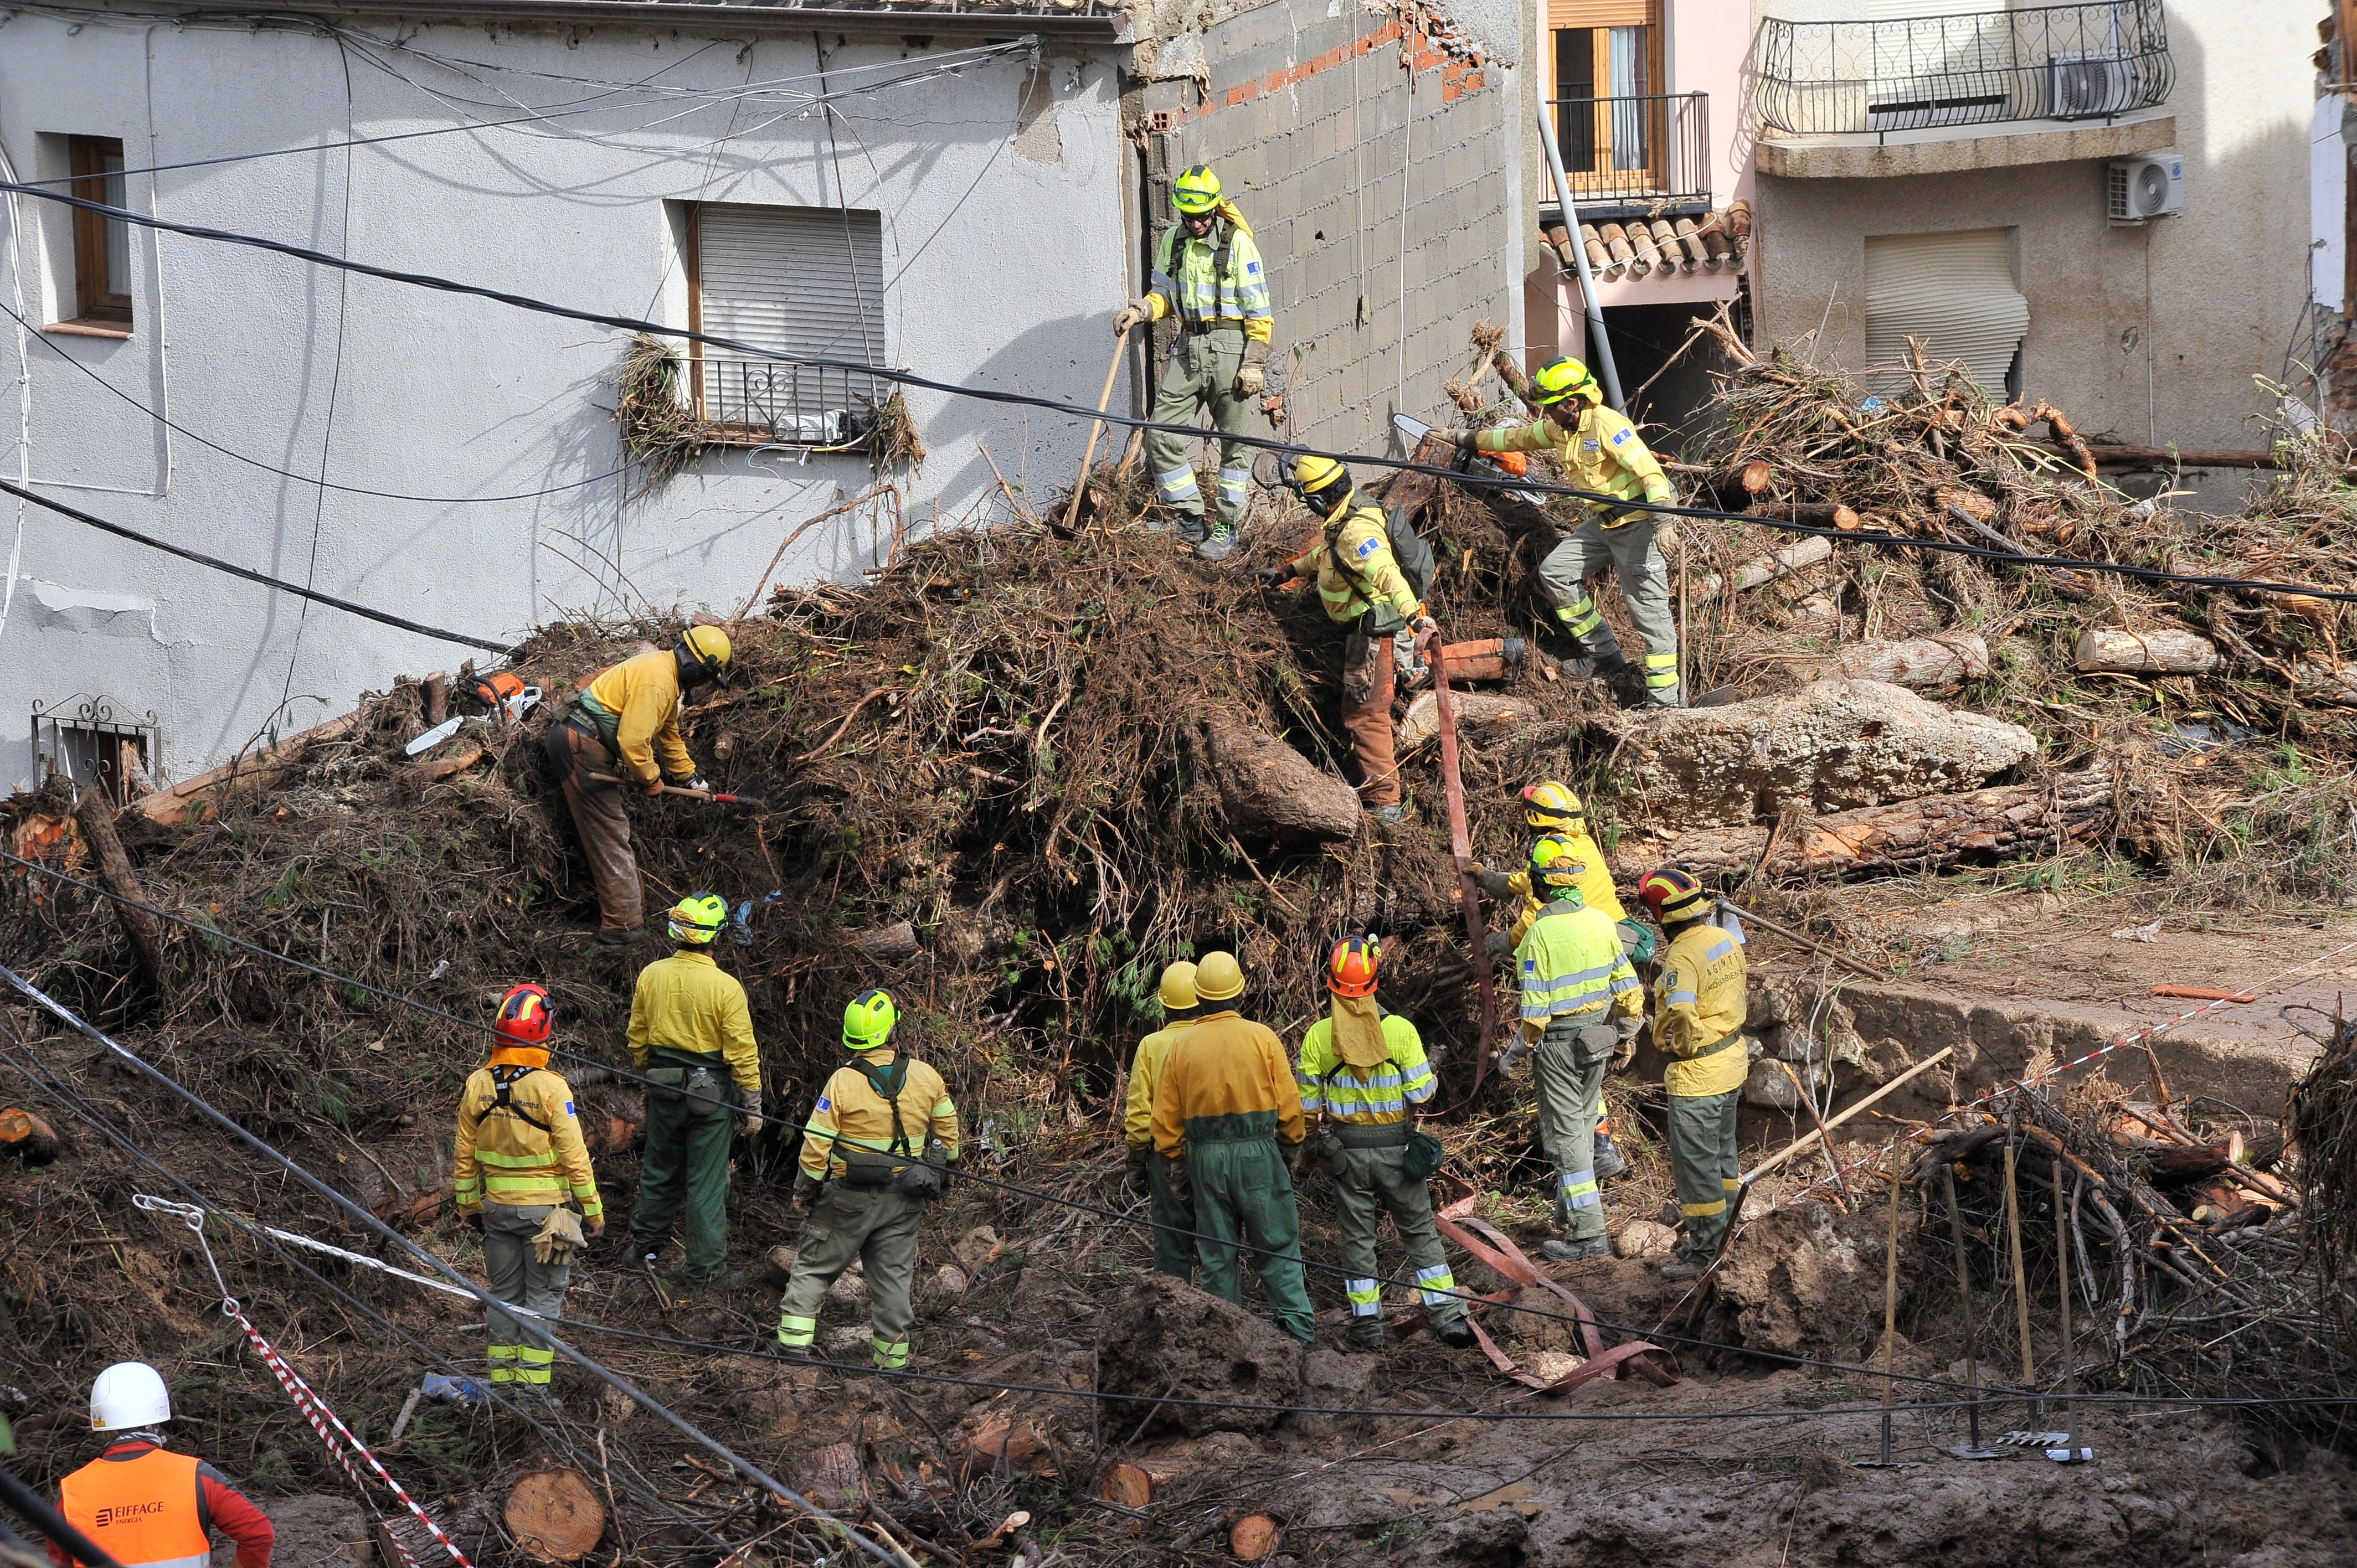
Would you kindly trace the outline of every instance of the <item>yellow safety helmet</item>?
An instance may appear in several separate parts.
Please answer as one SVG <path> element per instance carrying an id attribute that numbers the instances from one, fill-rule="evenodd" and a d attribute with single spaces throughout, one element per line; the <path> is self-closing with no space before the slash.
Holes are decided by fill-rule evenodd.
<path id="1" fill-rule="evenodd" d="M 1546 833 L 1534 842 L 1529 852 L 1528 869 L 1533 886 L 1547 898 L 1555 898 L 1577 892 L 1587 867 L 1571 840 Z"/>
<path id="2" fill-rule="evenodd" d="M 1196 986 L 1198 969 L 1194 962 L 1179 960 L 1167 966 L 1159 979 L 1158 999 L 1167 1015 L 1190 1013 L 1198 1007 L 1199 1000 Z"/>
<path id="3" fill-rule="evenodd" d="M 1541 407 L 1548 407 L 1575 396 L 1581 397 L 1592 403 L 1601 405 L 1604 392 L 1586 365 L 1580 360 L 1566 357 L 1557 360 L 1542 368 L 1533 379 L 1534 400 Z"/>
<path id="4" fill-rule="evenodd" d="M 1522 797 L 1526 825 L 1543 831 L 1574 830 L 1584 822 L 1584 805 L 1577 795 L 1560 782 L 1550 780 L 1524 788 Z"/>
<path id="5" fill-rule="evenodd" d="M 1173 200 L 1177 209 L 1185 217 L 1199 218 L 1214 212 L 1221 204 L 1222 186 L 1215 172 L 1208 166 L 1195 166 L 1185 170 L 1174 184 Z"/>
<path id="6" fill-rule="evenodd" d="M 668 911 L 668 929 L 673 940 L 683 946 L 707 947 L 728 920 L 728 908 L 725 899 L 710 892 L 695 892 L 688 895 Z"/>
<path id="7" fill-rule="evenodd" d="M 1244 978 L 1239 963 L 1233 955 L 1224 951 L 1213 951 L 1205 954 L 1198 962 L 1195 979 L 1195 992 L 1200 1001 L 1206 1004 L 1230 1002 L 1240 996 L 1244 989 Z"/>
<path id="8" fill-rule="evenodd" d="M 888 992 L 872 988 L 854 999 L 845 1009 L 842 1046 L 852 1052 L 868 1052 L 888 1045 L 899 1017 L 897 1007 Z"/>
<path id="9" fill-rule="evenodd" d="M 718 626 L 702 625 L 686 629 L 673 649 L 683 680 L 688 685 L 715 681 L 726 687 L 733 651 L 729 638 Z"/>
<path id="10" fill-rule="evenodd" d="M 1308 506 L 1323 517 L 1331 518 L 1348 503 L 1355 489 L 1348 467 L 1334 457 L 1303 451 L 1294 461 L 1288 486 Z"/>

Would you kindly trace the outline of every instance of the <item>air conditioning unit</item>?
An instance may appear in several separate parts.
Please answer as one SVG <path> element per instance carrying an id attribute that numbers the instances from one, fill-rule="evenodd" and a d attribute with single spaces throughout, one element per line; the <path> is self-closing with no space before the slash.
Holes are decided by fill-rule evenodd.
<path id="1" fill-rule="evenodd" d="M 2107 176 L 2107 214 L 2111 221 L 2136 223 L 2158 217 L 2181 214 L 2185 199 L 2182 155 L 2175 152 L 2163 152 L 2109 163 Z"/>
<path id="2" fill-rule="evenodd" d="M 2134 85 L 2126 59 L 2115 54 L 2055 55 L 2049 59 L 2048 112 L 2051 118 L 2067 120 L 2115 116 L 2131 108 Z"/>

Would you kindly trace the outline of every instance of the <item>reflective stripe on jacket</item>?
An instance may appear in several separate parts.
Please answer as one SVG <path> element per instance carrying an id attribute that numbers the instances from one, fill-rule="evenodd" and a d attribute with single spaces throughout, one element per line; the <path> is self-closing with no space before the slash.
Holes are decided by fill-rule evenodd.
<path id="1" fill-rule="evenodd" d="M 1598 1024 L 1605 1021 L 1607 1003 L 1620 1016 L 1635 1017 L 1642 1014 L 1642 988 L 1623 950 L 1616 923 L 1603 911 L 1586 908 L 1577 896 L 1553 900 L 1534 922 L 1516 950 L 1521 986 L 1521 1022 L 1527 1035 L 1542 1035 L 1551 1020 L 1594 1011 Z"/>
<path id="2" fill-rule="evenodd" d="M 490 1065 L 476 1069 L 468 1079 L 457 1107 L 454 1176 L 457 1203 L 461 1212 L 477 1212 L 486 1201 L 508 1207 L 557 1206 L 576 1198 L 586 1219 L 594 1223 L 603 1219 L 602 1204 L 568 1083 L 556 1071 L 503 1063 L 496 1052 Z M 505 1104 L 500 1092 L 501 1077 L 507 1078 Z"/>
<path id="3" fill-rule="evenodd" d="M 725 1059 L 738 1088 L 758 1101 L 760 1091 L 759 1061 L 744 987 L 705 952 L 683 951 L 649 964 L 639 975 L 634 991 L 627 1040 L 634 1064 L 644 1069 L 651 1047 L 691 1056 L 716 1055 Z"/>
<path id="4" fill-rule="evenodd" d="M 622 771 L 644 785 L 662 778 L 683 782 L 695 775 L 696 768 L 677 726 L 681 695 L 676 659 L 671 651 L 659 650 L 640 654 L 607 669 L 594 679 L 575 706 L 597 729 L 600 740 L 613 752 Z"/>
<path id="5" fill-rule="evenodd" d="M 1170 1050 L 1178 1038 L 1193 1026 L 1194 1019 L 1178 1020 L 1142 1039 L 1135 1052 L 1125 1102 L 1124 1128 L 1126 1144 L 1131 1150 L 1143 1151 L 1153 1147 L 1152 1124 L 1155 1095 Z"/>
<path id="6" fill-rule="evenodd" d="M 1331 621 L 1347 624 L 1380 606 L 1387 607 L 1404 622 L 1414 619 L 1422 603 L 1398 565 L 1392 547 L 1386 514 L 1379 506 L 1362 505 L 1341 512 L 1337 521 L 1327 524 L 1317 542 L 1287 564 L 1297 575 L 1314 571 L 1321 604 Z"/>
<path id="7" fill-rule="evenodd" d="M 1185 1153 L 1189 1137 L 1261 1135 L 1264 1128 L 1287 1147 L 1300 1144 L 1306 1135 L 1301 1097 L 1281 1042 L 1272 1031 L 1229 1008 L 1202 1015 L 1171 1047 L 1157 1087 L 1153 1113 L 1154 1144 L 1162 1155 L 1177 1156 Z"/>
<path id="8" fill-rule="evenodd" d="M 1566 484 L 1635 500 L 1646 497 L 1650 481 L 1666 493 L 1670 488 L 1662 467 L 1627 416 L 1600 405 L 1584 405 L 1580 415 L 1569 429 L 1546 415 L 1524 424 L 1480 432 L 1476 446 L 1482 451 L 1552 451 L 1563 467 Z"/>
<path id="9" fill-rule="evenodd" d="M 1749 1054 L 1738 1036 L 1748 1015 L 1748 963 L 1741 940 L 1709 920 L 1695 920 L 1678 929 L 1664 948 L 1654 988 L 1653 1036 L 1656 1047 L 1672 1058 L 1663 1073 L 1670 1095 L 1707 1098 L 1741 1086 L 1749 1071 Z"/>
<path id="10" fill-rule="evenodd" d="M 1387 1013 L 1382 1026 L 1390 1059 L 1364 1071 L 1343 1061 L 1333 1044 L 1331 1016 L 1314 1022 L 1303 1037 L 1300 1064 L 1296 1073 L 1307 1118 L 1321 1114 L 1339 1122 L 1355 1125 L 1393 1125 L 1405 1122 L 1408 1104 L 1429 1101 L 1437 1085 L 1417 1030 L 1405 1016 Z"/>
<path id="11" fill-rule="evenodd" d="M 1273 321 L 1266 273 L 1250 227 L 1232 202 L 1222 202 L 1213 229 L 1201 240 L 1187 233 L 1183 221 L 1172 223 L 1162 235 L 1146 298 L 1157 320 L 1175 315 L 1184 323 L 1200 326 L 1232 325 L 1242 328 L 1249 339 L 1266 343 L 1273 338 Z"/>
<path id="12" fill-rule="evenodd" d="M 801 1169 L 814 1178 L 840 1177 L 847 1167 L 838 1151 L 845 1147 L 893 1153 L 897 1133 L 889 1101 L 853 1065 L 838 1069 L 826 1082 L 809 1120 L 800 1160 Z M 939 1141 L 947 1158 L 956 1158 L 960 1151 L 960 1130 L 956 1109 L 941 1075 L 928 1064 L 911 1058 L 899 1094 L 898 1136 L 908 1155 L 922 1155 L 929 1135 Z M 888 1047 L 865 1053 L 864 1060 L 880 1071 L 897 1060 L 899 1052 Z"/>

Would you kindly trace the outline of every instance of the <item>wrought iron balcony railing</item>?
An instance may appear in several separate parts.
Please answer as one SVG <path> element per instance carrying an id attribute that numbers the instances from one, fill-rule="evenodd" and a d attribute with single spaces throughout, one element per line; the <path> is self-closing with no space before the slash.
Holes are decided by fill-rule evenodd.
<path id="1" fill-rule="evenodd" d="M 1765 125 L 1793 135 L 1878 133 L 2041 119 L 2106 119 L 2164 103 L 2174 81 L 2161 0 L 2095 0 L 2090 3 L 1880 21 L 1794 22 L 1770 18 L 1762 22 L 1757 42 L 1757 102 Z"/>
<path id="2" fill-rule="evenodd" d="M 706 426 L 737 440 L 802 446 L 841 447 L 864 442 L 877 427 L 877 409 L 896 389 L 882 378 L 831 368 L 807 366 L 781 360 L 704 357 L 693 361 L 696 413 Z"/>
<path id="3" fill-rule="evenodd" d="M 1688 93 L 1551 100 L 1559 148 L 1581 215 L 1616 216 L 1616 209 L 1707 210 L 1711 198 L 1708 94 L 1696 91 Z"/>

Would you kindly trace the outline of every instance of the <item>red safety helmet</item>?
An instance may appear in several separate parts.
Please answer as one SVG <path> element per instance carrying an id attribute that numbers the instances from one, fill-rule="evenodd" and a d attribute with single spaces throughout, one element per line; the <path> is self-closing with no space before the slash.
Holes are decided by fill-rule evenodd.
<path id="1" fill-rule="evenodd" d="M 1379 940 L 1373 935 L 1353 935 L 1337 943 L 1330 953 L 1328 987 L 1335 994 L 1347 997 L 1364 997 L 1375 993 L 1381 949 Z"/>
<path id="2" fill-rule="evenodd" d="M 501 1000 L 493 1028 L 501 1045 L 544 1047 L 553 1033 L 552 1004 L 547 991 L 537 983 L 522 983 L 511 988 Z"/>
<path id="3" fill-rule="evenodd" d="M 1665 865 L 1647 874 L 1639 885 L 1639 897 L 1657 921 L 1664 925 L 1680 924 L 1705 918 L 1710 899 L 1695 876 L 1674 865 Z"/>

